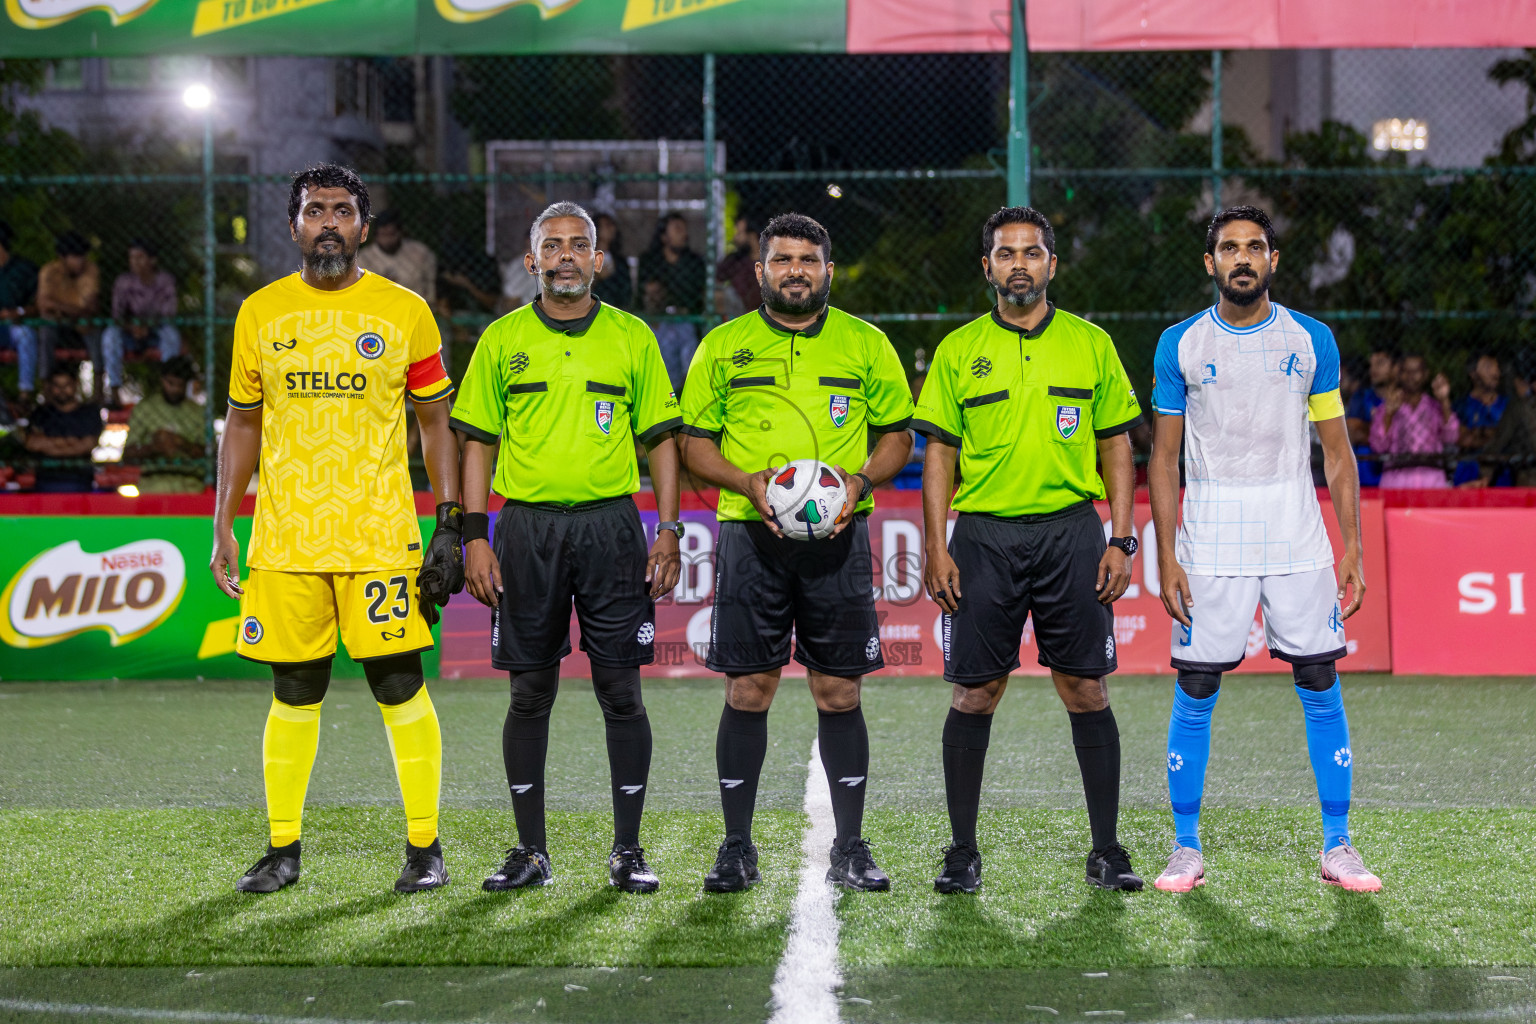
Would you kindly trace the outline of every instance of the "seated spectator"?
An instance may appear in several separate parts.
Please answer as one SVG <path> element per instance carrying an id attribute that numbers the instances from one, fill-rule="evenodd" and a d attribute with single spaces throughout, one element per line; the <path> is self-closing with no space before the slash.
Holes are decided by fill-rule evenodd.
<path id="1" fill-rule="evenodd" d="M 1471 391 L 1455 406 L 1461 426 L 1458 442 L 1462 452 L 1477 454 L 1491 441 L 1498 423 L 1506 407 L 1508 398 L 1499 392 L 1501 368 L 1495 356 L 1485 353 L 1468 362 L 1468 373 L 1471 383 Z M 1458 461 L 1452 484 L 1459 485 L 1480 480 L 1482 475 L 1476 459 Z"/>
<path id="2" fill-rule="evenodd" d="M 592 288 L 592 294 L 606 304 L 625 310 L 631 307 L 633 295 L 629 265 L 623 250 L 622 236 L 617 221 L 609 214 L 600 212 L 593 216 L 597 232 L 596 248 L 603 254 L 603 262 L 600 270 L 595 273 Z"/>
<path id="3" fill-rule="evenodd" d="M 10 251 L 13 233 L 9 224 L 0 220 L 0 350 L 9 349 L 17 352 L 18 374 L 18 415 L 24 415 L 31 410 L 37 370 L 38 341 L 35 329 L 21 322 L 24 318 L 36 315 L 37 268 L 34 264 Z"/>
<path id="4" fill-rule="evenodd" d="M 702 310 L 706 284 L 707 270 L 703 258 L 689 248 L 689 227 L 682 214 L 674 212 L 661 219 L 651 246 L 640 258 L 639 279 L 643 298 L 648 283 L 654 281 L 662 284 L 665 312 L 673 314 L 695 314 Z"/>
<path id="5" fill-rule="evenodd" d="M 78 233 L 70 230 L 55 239 L 56 259 L 44 265 L 39 272 L 37 302 L 39 316 L 52 322 L 39 329 L 40 366 L 45 370 L 52 365 L 55 350 L 61 345 L 84 345 L 94 366 L 93 386 L 99 393 L 101 382 L 100 330 L 86 322 L 97 315 L 100 289 L 99 267 L 89 259 L 90 243 Z"/>
<path id="6" fill-rule="evenodd" d="M 494 259 L 485 252 L 483 248 L 454 233 L 445 243 L 439 263 L 439 298 L 450 312 L 479 313 L 495 313 L 501 296 L 499 269 Z"/>
<path id="7" fill-rule="evenodd" d="M 529 271 L 520 252 L 518 255 L 506 262 L 500 264 L 501 284 L 501 295 L 497 305 L 497 314 L 503 315 L 532 301 L 540 294 L 539 276 L 537 271 Z"/>
<path id="8" fill-rule="evenodd" d="M 157 252 L 151 244 L 141 239 L 134 239 L 128 249 L 129 271 L 118 276 L 114 283 L 111 304 L 111 315 L 114 323 L 103 330 L 101 337 L 102 359 L 104 365 L 105 405 L 114 408 L 118 406 L 118 391 L 123 383 L 125 352 L 142 352 L 152 346 L 157 348 L 162 362 L 177 357 L 181 350 L 181 338 L 173 320 L 177 314 L 178 300 L 174 278 L 158 267 Z"/>
<path id="9" fill-rule="evenodd" d="M 92 490 L 95 469 L 88 460 L 102 433 L 102 415 L 99 406 L 81 401 L 77 366 L 61 365 L 50 370 L 43 392 L 45 400 L 31 416 L 25 447 L 28 452 L 46 459 L 86 460 L 76 466 L 39 466 L 36 472 L 35 491 L 48 493 L 78 493 Z"/>
<path id="10" fill-rule="evenodd" d="M 1536 487 L 1536 392 L 1532 386 L 1536 373 L 1536 351 L 1528 350 L 1517 354 L 1511 365 L 1513 389 L 1483 454 L 1500 458 L 1482 463 L 1479 479 L 1466 486 L 1483 486 L 1508 479 L 1518 487 Z M 1505 461 L 1509 456 L 1517 460 L 1512 463 Z"/>
<path id="11" fill-rule="evenodd" d="M 1420 355 L 1408 355 L 1401 358 L 1398 385 L 1382 393 L 1383 404 L 1374 411 L 1370 431 L 1371 451 L 1387 456 L 1379 485 L 1384 488 L 1443 488 L 1448 486 L 1441 456 L 1447 446 L 1454 445 L 1459 436 L 1459 424 L 1450 401 L 1450 384 L 1444 373 L 1435 375 L 1428 394 L 1424 387 L 1429 378 L 1426 361 Z"/>
<path id="12" fill-rule="evenodd" d="M 375 217 L 369 233 L 369 243 L 358 251 L 357 265 L 417 293 L 435 310 L 438 305 L 437 285 L 438 271 L 437 257 L 424 243 L 404 236 L 398 212 L 385 209 Z"/>
<path id="13" fill-rule="evenodd" d="M 725 311 L 729 317 L 757 309 L 762 303 L 761 291 L 755 267 L 759 257 L 759 230 L 748 217 L 738 217 L 734 225 L 733 251 L 718 263 L 716 270 L 716 281 L 728 282 L 737 301 L 737 309 Z"/>
<path id="14" fill-rule="evenodd" d="M 1397 376 L 1399 360 L 1395 352 L 1379 345 L 1370 354 L 1367 370 L 1367 383 L 1346 400 L 1346 425 L 1357 456 L 1369 456 L 1371 452 L 1369 434 L 1373 411 L 1382 404 L 1381 392 L 1393 386 Z M 1378 486 L 1382 467 L 1377 460 L 1368 459 L 1359 464 L 1361 486 Z"/>
<path id="15" fill-rule="evenodd" d="M 205 455 L 205 432 L 204 409 L 187 397 L 188 385 L 197 374 L 186 357 L 178 356 L 164 362 L 160 369 L 160 389 L 135 405 L 130 418 L 124 456 L 126 460 L 155 462 L 160 460 L 199 459 Z M 204 488 L 204 477 L 192 466 L 173 468 L 150 465 L 142 471 L 138 485 L 140 493 L 201 493 Z"/>
<path id="16" fill-rule="evenodd" d="M 669 310 L 665 307 L 666 295 L 663 283 L 653 279 L 645 284 L 643 310 L 644 318 L 656 337 L 674 394 L 680 397 L 688 369 L 699 343 L 697 328 L 690 320 L 669 319 Z"/>

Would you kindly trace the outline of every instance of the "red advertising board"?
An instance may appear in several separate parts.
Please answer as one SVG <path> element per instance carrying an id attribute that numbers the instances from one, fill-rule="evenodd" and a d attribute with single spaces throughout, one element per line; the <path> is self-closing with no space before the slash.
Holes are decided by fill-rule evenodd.
<path id="1" fill-rule="evenodd" d="M 1391 508 L 1386 514 L 1390 551 L 1390 597 L 1393 611 L 1392 658 L 1396 672 L 1435 674 L 1536 674 L 1536 636 L 1526 594 L 1526 580 L 1536 581 L 1536 510 L 1511 508 Z"/>
<path id="2" fill-rule="evenodd" d="M 920 501 L 916 491 L 881 492 L 870 526 L 881 637 L 888 675 L 941 675 L 943 668 L 938 634 L 939 610 L 924 594 L 921 572 L 923 540 Z M 715 533 L 714 513 L 703 506 L 683 511 L 685 572 L 677 588 L 658 604 L 656 627 L 657 663 L 645 670 L 648 677 L 710 675 L 703 665 L 713 596 Z M 1170 623 L 1159 596 L 1149 504 L 1135 505 L 1134 527 L 1147 555 L 1133 559 L 1132 585 L 1115 607 L 1117 649 L 1121 672 L 1166 673 L 1169 669 Z M 1363 609 L 1346 625 L 1350 653 L 1340 666 L 1347 671 L 1389 671 L 1391 666 L 1387 622 L 1385 546 L 1381 502 L 1373 499 L 1362 504 L 1367 582 L 1372 585 Z M 489 664 L 490 614 L 466 593 L 457 596 L 444 615 L 440 668 L 445 679 L 500 675 Z M 1288 671 L 1285 665 L 1269 658 L 1257 608 L 1247 659 L 1238 671 Z M 1020 654 L 1022 674 L 1044 674 L 1027 624 Z M 574 618 L 572 628 L 573 655 L 564 662 L 563 673 L 575 676 L 588 672 Z M 1323 496 L 1324 518 L 1336 551 L 1342 550 L 1330 503 Z M 786 675 L 804 675 L 802 667 L 791 663 Z M 648 526 L 656 521 L 655 512 L 641 512 Z M 1108 520 L 1108 506 L 1100 506 L 1101 519 Z"/>

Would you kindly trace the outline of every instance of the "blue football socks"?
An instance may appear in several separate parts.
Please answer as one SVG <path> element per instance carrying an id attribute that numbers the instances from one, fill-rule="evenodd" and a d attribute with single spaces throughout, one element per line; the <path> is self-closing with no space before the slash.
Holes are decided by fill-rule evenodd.
<path id="1" fill-rule="evenodd" d="M 1347 719 L 1343 705 L 1340 681 L 1335 674 L 1334 684 L 1327 690 L 1319 692 L 1298 686 L 1296 690 L 1304 708 L 1308 749 L 1318 791 L 1324 830 L 1324 851 L 1343 843 L 1349 843 L 1348 820 L 1352 781 L 1352 757 Z"/>
<path id="2" fill-rule="evenodd" d="M 1169 725 L 1167 769 L 1169 790 L 1178 845 L 1201 850 L 1198 832 L 1199 815 L 1210 748 L 1211 716 L 1219 696 L 1219 691 L 1207 698 L 1197 699 L 1189 696 L 1177 683 L 1174 688 L 1175 696 Z"/>

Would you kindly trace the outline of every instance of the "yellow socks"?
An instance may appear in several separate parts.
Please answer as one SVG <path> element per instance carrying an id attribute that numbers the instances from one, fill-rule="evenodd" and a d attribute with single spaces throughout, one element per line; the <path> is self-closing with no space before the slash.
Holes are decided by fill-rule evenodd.
<path id="1" fill-rule="evenodd" d="M 438 811 L 442 756 L 440 726 L 431 700 L 424 685 L 412 698 L 398 705 L 379 705 L 383 716 L 396 769 L 407 819 L 408 841 L 415 847 L 428 847 L 438 836 Z"/>
<path id="2" fill-rule="evenodd" d="M 291 706 L 274 698 L 266 723 L 263 744 L 264 778 L 272 847 L 286 846 L 300 839 L 302 813 L 310 775 L 317 752 L 321 705 Z"/>

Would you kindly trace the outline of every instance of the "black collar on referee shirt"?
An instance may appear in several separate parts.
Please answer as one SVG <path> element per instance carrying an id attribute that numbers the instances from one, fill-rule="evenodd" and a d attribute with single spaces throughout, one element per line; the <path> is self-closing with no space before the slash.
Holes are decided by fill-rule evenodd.
<path id="1" fill-rule="evenodd" d="M 758 310 L 759 315 L 771 328 L 788 334 L 811 338 L 817 336 L 825 325 L 830 307 L 826 305 L 813 323 L 805 328 L 797 330 L 787 327 L 776 320 L 769 314 L 765 302 Z"/>
<path id="2" fill-rule="evenodd" d="M 1033 329 L 1026 331 L 1015 325 L 1008 322 L 1001 317 L 995 305 L 991 309 L 990 314 L 993 320 L 997 325 L 1017 334 L 1024 339 L 1032 340 L 1040 337 L 1052 321 L 1055 311 L 1054 305 L 1048 299 L 1046 316 Z"/>
<path id="3" fill-rule="evenodd" d="M 553 331 L 568 334 L 580 334 L 590 328 L 602 308 L 602 301 L 593 295 L 593 305 L 587 314 L 580 318 L 569 320 L 560 320 L 550 317 L 543 308 L 538 297 L 531 302 L 535 314 L 544 325 Z"/>

